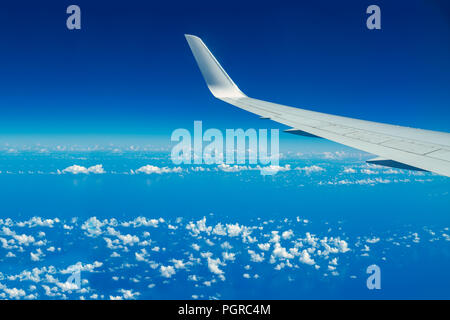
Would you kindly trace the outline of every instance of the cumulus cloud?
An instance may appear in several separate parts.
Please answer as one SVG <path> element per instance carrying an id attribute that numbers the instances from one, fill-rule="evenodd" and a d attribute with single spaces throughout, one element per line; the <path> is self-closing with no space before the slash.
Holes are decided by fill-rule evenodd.
<path id="1" fill-rule="evenodd" d="M 135 292 L 132 290 L 130 290 L 120 289 L 119 292 L 122 293 L 124 299 L 134 299 L 138 296 L 141 294 L 139 292 Z"/>
<path id="2" fill-rule="evenodd" d="M 348 157 L 349 157 L 353 156 L 343 151 L 337 151 L 335 152 L 323 152 L 323 157 L 326 159 L 342 159 Z"/>
<path id="3" fill-rule="evenodd" d="M 257 262 L 262 262 L 264 259 L 264 253 L 258 254 L 254 251 L 252 250 L 248 250 L 248 252 L 251 258 L 251 261 L 255 262 L 259 263 Z"/>
<path id="4" fill-rule="evenodd" d="M 265 243 L 263 244 L 258 244 L 258 247 L 260 250 L 267 251 L 270 249 L 270 245 L 272 244 L 268 243 Z"/>
<path id="5" fill-rule="evenodd" d="M 133 290 L 144 290 L 146 299 L 150 287 L 155 285 L 163 287 L 173 281 L 193 281 L 192 285 L 200 290 L 206 286 L 214 287 L 219 279 L 224 280 L 227 272 L 231 281 L 236 281 L 235 276 L 251 279 L 260 278 L 264 281 L 272 278 L 276 269 L 284 271 L 277 276 L 285 277 L 290 281 L 300 276 L 298 271 L 309 269 L 307 277 L 313 277 L 316 269 L 316 277 L 339 275 L 340 269 L 347 268 L 349 259 L 343 258 L 343 253 L 350 251 L 348 241 L 357 248 L 355 255 L 367 254 L 370 245 L 379 241 L 374 247 L 383 247 L 398 241 L 400 245 L 420 245 L 427 242 L 428 236 L 434 241 L 450 241 L 448 229 L 418 231 L 423 239 L 419 244 L 414 242 L 419 236 L 416 230 L 403 234 L 372 234 L 350 237 L 346 235 L 344 223 L 335 226 L 330 222 L 322 228 L 315 228 L 317 233 L 306 232 L 310 227 L 303 218 L 293 216 L 287 217 L 257 218 L 246 224 L 226 221 L 227 217 L 216 215 L 196 221 L 182 221 L 169 216 L 166 220 L 140 217 L 123 220 L 90 218 L 80 223 L 76 220 L 64 220 L 57 222 L 40 218 L 19 222 L 9 219 L 0 219 L 0 245 L 4 245 L 3 263 L 8 264 L 27 262 L 33 269 L 11 274 L 0 273 L 1 282 L 25 291 L 24 295 L 15 291 L 9 291 L 12 295 L 27 298 L 31 292 L 38 298 L 72 298 L 67 293 L 88 298 L 104 299 L 110 296 L 115 299 L 130 299 L 138 294 L 127 289 L 102 292 L 97 280 L 91 284 L 97 287 L 90 289 L 88 283 L 96 277 L 113 279 L 115 286 L 133 282 Z M 58 252 L 76 247 L 85 248 L 88 243 L 94 253 L 105 258 L 104 262 L 83 263 L 68 268 L 58 259 Z M 83 293 L 72 285 L 60 282 L 61 275 L 73 273 L 77 268 L 94 274 L 82 278 L 88 282 L 82 285 Z M 76 236 L 62 246 L 54 235 L 69 235 Z M 30 259 L 56 264 L 56 268 L 48 265 L 37 269 Z M 389 250 L 384 251 L 371 249 L 369 253 L 378 259 L 380 254 L 387 255 Z M 0 288 L 0 298 L 10 298 L 9 294 Z M 30 281 L 40 288 L 31 290 Z M 29 225 L 24 234 L 16 232 Z M 207 241 L 214 241 L 214 246 L 207 246 Z M 198 291 L 199 298 L 209 298 Z M 196 243 L 200 244 L 209 251 L 203 251 Z M 177 225 L 177 230 L 171 229 L 169 225 Z M 112 250 L 104 255 L 104 248 Z M 158 253 L 151 251 L 156 248 L 160 249 Z M 36 246 L 39 241 L 43 242 L 42 246 Z M 249 240 L 250 232 L 254 241 Z M 341 232 L 342 240 L 337 234 Z M 44 253 L 52 258 L 46 258 Z M 139 241 L 139 237 L 146 241 Z"/>
<path id="6" fill-rule="evenodd" d="M 222 275 L 224 273 L 219 267 L 222 263 L 219 258 L 215 259 L 210 258 L 212 257 L 207 257 L 208 268 L 210 271 L 211 272 L 218 275 Z"/>
<path id="7" fill-rule="evenodd" d="M 338 244 L 340 252 L 344 253 L 350 251 L 350 248 L 349 250 L 348 245 L 346 241 L 344 240 L 338 240 Z"/>
<path id="8" fill-rule="evenodd" d="M 233 237 L 239 236 L 243 230 L 243 229 L 244 228 L 237 223 L 235 224 L 228 224 L 226 225 L 228 234 L 228 236 Z"/>
<path id="9" fill-rule="evenodd" d="M 32 217 L 31 219 L 24 221 L 17 222 L 16 225 L 20 227 L 26 227 L 24 226 L 32 227 L 36 227 L 38 226 L 43 227 L 47 227 L 52 228 L 55 224 L 60 222 L 61 221 L 57 218 L 53 219 L 43 219 L 40 217 Z"/>
<path id="10" fill-rule="evenodd" d="M 286 248 L 283 247 L 279 244 L 281 243 L 275 243 L 273 253 L 272 251 L 273 256 L 278 258 L 285 259 L 291 259 L 295 257 L 291 254 L 287 252 Z"/>
<path id="11" fill-rule="evenodd" d="M 395 170 L 391 168 L 382 172 L 385 174 L 399 174 L 403 173 L 403 170 Z"/>
<path id="12" fill-rule="evenodd" d="M 314 265 L 315 263 L 314 259 L 312 259 L 310 255 L 306 249 L 305 249 L 301 252 L 299 260 L 302 263 L 309 265 Z"/>
<path id="13" fill-rule="evenodd" d="M 406 183 L 411 181 L 408 179 L 386 179 L 379 177 L 374 177 L 376 178 L 359 179 L 355 180 L 351 180 L 347 179 L 335 181 L 322 182 L 322 181 L 317 184 L 321 185 L 369 185 L 371 186 L 379 184 L 401 183 Z"/>
<path id="14" fill-rule="evenodd" d="M 225 261 L 229 260 L 230 261 L 234 261 L 235 259 L 235 253 L 223 252 L 222 254 L 224 262 Z"/>
<path id="15" fill-rule="evenodd" d="M 306 174 L 310 174 L 313 173 L 326 171 L 325 169 L 321 167 L 316 165 L 312 165 L 312 166 L 299 167 L 295 168 L 295 170 L 302 171 L 306 173 Z"/>
<path id="16" fill-rule="evenodd" d="M 218 223 L 214 228 L 213 230 L 213 234 L 224 236 L 227 235 L 227 232 L 223 225 L 220 223 Z"/>
<path id="17" fill-rule="evenodd" d="M 60 271 L 63 274 L 72 274 L 79 271 L 82 272 L 95 272 L 95 269 L 103 266 L 103 262 L 95 261 L 92 263 L 86 263 L 78 262 L 75 264 L 68 267 L 67 268 Z"/>
<path id="18" fill-rule="evenodd" d="M 125 227 L 132 226 L 135 228 L 144 226 L 145 227 L 152 227 L 157 228 L 159 224 L 159 223 L 163 223 L 165 222 L 163 218 L 155 219 L 148 219 L 145 217 L 140 216 L 131 221 L 126 221 L 121 223 L 121 225 Z"/>
<path id="19" fill-rule="evenodd" d="M 282 237 L 285 241 L 286 240 L 290 239 L 293 235 L 293 231 L 291 230 L 287 230 L 289 231 L 285 231 L 282 233 Z"/>
<path id="20" fill-rule="evenodd" d="M 166 278 L 171 278 L 176 272 L 175 273 L 175 268 L 172 266 L 165 266 L 161 265 L 160 268 L 160 272 L 161 276 L 162 276 Z"/>
<path id="21" fill-rule="evenodd" d="M 280 172 L 284 172 L 289 171 L 291 170 L 291 166 L 288 164 L 284 165 L 286 166 L 272 165 L 261 167 L 258 166 L 262 174 L 268 175 L 272 175 L 277 173 Z"/>
<path id="22" fill-rule="evenodd" d="M 25 296 L 26 294 L 26 292 L 22 289 L 13 288 L 9 288 L 4 285 L 0 283 L 0 289 L 2 290 L 8 295 L 9 299 L 20 299 L 20 298 Z"/>
<path id="23" fill-rule="evenodd" d="M 168 168 L 170 167 L 161 167 L 150 165 L 145 165 L 147 166 L 143 166 L 136 170 L 135 173 L 152 174 L 174 173 L 180 173 L 182 172 L 182 168 L 180 167 Z"/>
<path id="24" fill-rule="evenodd" d="M 243 165 L 231 165 L 223 163 L 217 166 L 217 170 L 225 172 L 238 172 L 245 171 L 258 170 L 267 175 L 270 174 L 274 174 L 278 172 L 282 172 L 291 170 L 290 164 L 286 164 L 285 166 L 274 165 L 264 166 L 260 166 L 258 165 L 254 167 Z"/>
<path id="25" fill-rule="evenodd" d="M 367 239 L 366 242 L 372 244 L 376 243 L 380 241 L 380 238 L 375 237 L 373 238 Z"/>
<path id="26" fill-rule="evenodd" d="M 31 260 L 37 262 L 35 261 L 40 261 L 42 256 L 44 256 L 44 255 L 41 249 L 38 248 L 36 252 L 35 253 L 31 252 L 30 251 L 30 256 Z"/>
<path id="27" fill-rule="evenodd" d="M 63 173 L 82 174 L 87 174 L 91 173 L 96 174 L 103 174 L 107 172 L 103 169 L 103 164 L 99 164 L 87 168 L 83 166 L 75 165 L 73 165 L 64 169 L 61 171 L 58 170 L 58 173 Z"/>
<path id="28" fill-rule="evenodd" d="M 224 172 L 237 172 L 252 169 L 247 166 L 241 166 L 237 165 L 231 166 L 227 164 L 223 163 L 217 166 L 217 169 Z"/>
<path id="29" fill-rule="evenodd" d="M 137 261 L 141 262 L 146 260 L 143 254 L 141 253 L 135 252 L 135 257 Z"/>
<path id="30" fill-rule="evenodd" d="M 31 244 L 36 241 L 35 240 L 34 237 L 30 235 L 23 234 L 21 235 L 16 235 L 12 236 L 19 242 L 19 244 L 23 245 L 27 245 Z"/>
<path id="31" fill-rule="evenodd" d="M 182 269 L 186 268 L 186 263 L 183 262 L 183 260 L 174 259 L 170 260 L 174 265 L 175 269 Z"/>
<path id="32" fill-rule="evenodd" d="M 378 172 L 370 169 L 363 169 L 362 168 L 361 173 L 367 174 L 369 175 L 378 174 Z"/>
<path id="33" fill-rule="evenodd" d="M 225 241 L 225 242 L 221 244 L 221 248 L 227 250 L 231 250 L 233 248 L 230 244 L 229 242 Z"/>
<path id="34" fill-rule="evenodd" d="M 135 235 L 128 234 L 124 235 L 120 234 L 117 234 L 117 237 L 121 240 L 124 245 L 134 245 L 134 244 L 139 242 L 139 237 L 138 237 Z"/>
<path id="35" fill-rule="evenodd" d="M 82 226 L 82 230 L 85 230 L 87 235 L 90 236 L 97 236 L 101 234 L 102 234 L 102 228 L 105 224 L 104 220 L 103 222 L 99 220 L 94 216 L 85 221 Z"/>
<path id="36" fill-rule="evenodd" d="M 193 235 L 198 235 L 203 232 L 210 234 L 212 230 L 212 227 L 210 226 L 206 226 L 206 217 L 204 217 L 200 220 L 199 220 L 195 223 L 191 221 L 186 225 L 186 229 L 191 231 Z"/>

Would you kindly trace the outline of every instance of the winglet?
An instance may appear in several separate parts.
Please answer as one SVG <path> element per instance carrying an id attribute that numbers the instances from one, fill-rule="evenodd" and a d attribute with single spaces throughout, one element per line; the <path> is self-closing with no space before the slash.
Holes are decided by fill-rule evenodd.
<path id="1" fill-rule="evenodd" d="M 216 98 L 239 98 L 246 97 L 244 93 L 240 90 L 228 75 L 200 38 L 193 35 L 185 35 L 187 41 L 209 89 Z"/>

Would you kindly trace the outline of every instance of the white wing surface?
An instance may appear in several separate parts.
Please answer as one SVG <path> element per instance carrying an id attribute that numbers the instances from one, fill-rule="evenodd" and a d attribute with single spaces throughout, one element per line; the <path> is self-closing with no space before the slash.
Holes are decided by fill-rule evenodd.
<path id="1" fill-rule="evenodd" d="M 379 156 L 367 162 L 386 166 L 416 170 L 430 171 L 450 178 L 450 133 L 418 129 L 355 119 L 306 110 L 272 103 L 247 97 L 236 85 L 221 66 L 200 38 L 192 35 L 185 36 L 207 85 L 213 95 L 217 98 L 242 109 L 291 127 L 286 132 L 302 135 L 320 137 L 358 149 Z"/>

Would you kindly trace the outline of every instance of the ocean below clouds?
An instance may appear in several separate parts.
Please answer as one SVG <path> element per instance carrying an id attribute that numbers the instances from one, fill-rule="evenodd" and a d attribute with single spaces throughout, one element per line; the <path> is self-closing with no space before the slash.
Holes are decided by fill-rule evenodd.
<path id="1" fill-rule="evenodd" d="M 429 298 L 448 299 L 450 256 L 449 179 L 428 173 L 404 171 L 365 164 L 364 156 L 341 153 L 284 156 L 277 175 L 264 176 L 251 165 L 172 165 L 167 152 L 71 151 L 8 151 L 1 151 L 0 184 L 0 298 L 9 299 L 276 299 L 359 298 L 363 299 L 404 298 Z M 381 290 L 369 290 L 366 285 L 368 267 L 374 264 L 381 269 Z M 78 270 L 79 284 L 67 281 Z"/>

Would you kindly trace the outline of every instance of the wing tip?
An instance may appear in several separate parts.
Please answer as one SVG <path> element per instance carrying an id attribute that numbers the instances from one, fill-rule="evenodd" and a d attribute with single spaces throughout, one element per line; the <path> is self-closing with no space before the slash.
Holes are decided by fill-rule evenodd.
<path id="1" fill-rule="evenodd" d="M 216 98 L 239 98 L 246 97 L 233 81 L 228 75 L 214 56 L 209 50 L 200 37 L 190 34 L 185 34 L 185 37 L 197 63 L 209 89 Z"/>
<path id="2" fill-rule="evenodd" d="M 190 34 L 184 34 L 185 38 L 187 39 L 191 38 L 200 40 L 202 39 L 198 37 L 198 36 Z"/>

